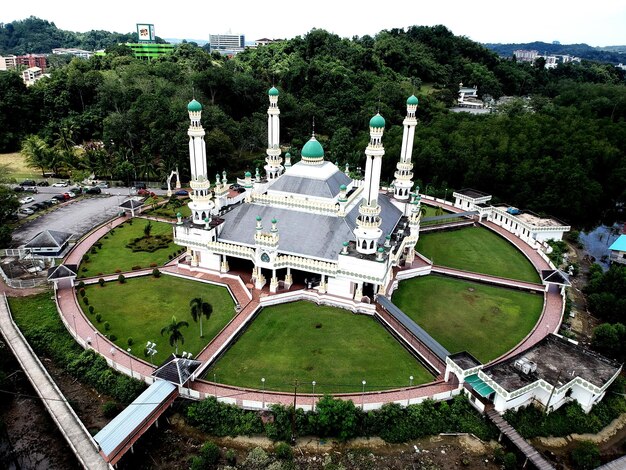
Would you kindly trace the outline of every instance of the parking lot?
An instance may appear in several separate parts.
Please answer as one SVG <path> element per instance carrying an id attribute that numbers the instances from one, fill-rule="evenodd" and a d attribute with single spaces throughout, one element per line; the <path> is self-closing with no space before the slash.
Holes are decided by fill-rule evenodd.
<path id="1" fill-rule="evenodd" d="M 101 195 L 91 195 L 79 196 L 66 202 L 51 206 L 51 211 L 19 226 L 13 233 L 13 245 L 17 246 L 27 242 L 43 230 L 54 230 L 72 233 L 79 237 L 94 227 L 114 217 L 119 211 L 119 205 L 130 196 L 134 194 L 134 189 L 119 187 L 120 188 L 102 189 Z M 18 198 L 32 197 L 33 201 L 22 205 L 22 207 L 28 207 L 40 202 L 51 199 L 55 195 L 66 193 L 70 187 L 49 187 L 38 187 L 38 193 L 21 192 L 17 193 Z M 166 191 L 154 190 L 155 193 L 163 193 Z M 20 218 L 26 217 L 22 214 Z"/>

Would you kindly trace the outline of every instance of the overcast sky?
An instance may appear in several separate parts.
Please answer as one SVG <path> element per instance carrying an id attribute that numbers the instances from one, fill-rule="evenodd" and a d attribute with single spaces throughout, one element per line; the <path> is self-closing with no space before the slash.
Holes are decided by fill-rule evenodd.
<path id="1" fill-rule="evenodd" d="M 539 41 L 569 43 L 586 43 L 593 46 L 626 45 L 626 0 L 597 0 L 593 2 L 577 2 L 557 0 L 530 0 L 512 2 L 505 0 L 438 0 L 420 1 L 390 0 L 386 1 L 316 0 L 308 2 L 279 0 L 270 1 L 228 0 L 164 1 L 103 0 L 96 2 L 69 0 L 4 0 L 0 9 L 0 22 L 8 22 L 33 15 L 53 22 L 61 29 L 83 32 L 93 29 L 99 29 L 124 33 L 135 31 L 135 23 L 154 23 L 157 36 L 165 38 L 208 39 L 209 34 L 230 32 L 245 35 L 247 41 L 263 38 L 289 38 L 304 34 L 313 28 L 323 28 L 344 37 L 372 35 L 383 29 L 416 25 L 444 24 L 457 35 L 464 35 L 478 42 L 497 42 L 506 43 Z"/>

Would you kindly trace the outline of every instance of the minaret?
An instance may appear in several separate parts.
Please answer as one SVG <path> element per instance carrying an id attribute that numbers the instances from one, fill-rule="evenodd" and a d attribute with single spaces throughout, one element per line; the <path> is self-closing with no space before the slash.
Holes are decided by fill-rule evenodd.
<path id="1" fill-rule="evenodd" d="M 284 169 L 282 165 L 281 151 L 279 146 L 280 134 L 280 124 L 279 119 L 280 111 L 278 107 L 279 90 L 273 86 L 268 92 L 270 104 L 267 112 L 268 116 L 268 147 L 266 151 L 267 155 L 265 168 L 268 181 L 274 180 L 281 174 Z"/>
<path id="2" fill-rule="evenodd" d="M 377 242 L 382 234 L 380 227 L 382 220 L 380 216 L 381 209 L 378 203 L 378 197 L 380 182 L 382 159 L 385 152 L 382 143 L 382 137 L 384 132 L 385 120 L 380 114 L 376 114 L 370 121 L 370 141 L 365 151 L 366 160 L 364 186 L 362 199 L 357 220 L 357 227 L 353 230 L 356 238 L 357 252 L 365 254 L 374 254 L 377 249 Z"/>
<path id="3" fill-rule="evenodd" d="M 403 122 L 404 128 L 401 153 L 395 174 L 394 189 L 394 197 L 399 200 L 408 200 L 413 183 L 412 179 L 413 175 L 412 169 L 413 165 L 411 161 L 414 138 L 415 128 L 417 124 L 416 111 L 418 103 L 418 99 L 412 94 L 407 100 L 407 114 Z"/>
<path id="4" fill-rule="evenodd" d="M 204 139 L 205 132 L 201 124 L 201 119 L 202 105 L 194 99 L 187 105 L 190 121 L 190 126 L 188 130 L 190 159 L 191 178 L 190 185 L 192 189 L 190 196 L 191 201 L 188 205 L 192 213 L 192 221 L 197 225 L 205 224 L 205 219 L 209 218 L 214 207 L 211 195 L 210 182 L 207 177 L 207 170 L 206 147 Z"/>

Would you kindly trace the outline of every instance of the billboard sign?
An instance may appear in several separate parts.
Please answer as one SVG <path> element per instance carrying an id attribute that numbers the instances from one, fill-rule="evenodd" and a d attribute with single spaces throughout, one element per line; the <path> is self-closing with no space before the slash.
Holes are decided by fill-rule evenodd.
<path id="1" fill-rule="evenodd" d="M 155 38 L 154 24 L 137 24 L 137 28 L 138 40 L 140 42 L 155 42 L 156 36 Z"/>

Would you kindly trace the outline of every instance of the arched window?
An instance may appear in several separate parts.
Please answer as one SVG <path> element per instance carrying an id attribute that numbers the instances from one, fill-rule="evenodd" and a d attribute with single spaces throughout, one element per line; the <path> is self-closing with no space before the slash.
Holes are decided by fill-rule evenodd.
<path id="1" fill-rule="evenodd" d="M 362 249 L 367 249 L 367 241 L 365 240 L 363 240 L 362 245 Z"/>

